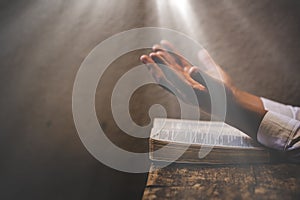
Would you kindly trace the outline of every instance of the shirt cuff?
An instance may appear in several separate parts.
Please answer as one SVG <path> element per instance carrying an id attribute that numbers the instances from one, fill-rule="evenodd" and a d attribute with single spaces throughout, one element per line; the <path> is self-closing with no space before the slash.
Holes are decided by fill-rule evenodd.
<path id="1" fill-rule="evenodd" d="M 274 149 L 284 151 L 288 148 L 293 138 L 298 130 L 300 126 L 300 121 L 291 118 L 281 114 L 272 111 L 268 111 L 265 115 L 261 123 L 258 131 L 257 138 L 258 142 L 259 142 L 265 146 Z"/>
<path id="2" fill-rule="evenodd" d="M 290 105 L 287 105 L 270 100 L 265 98 L 261 97 L 262 103 L 263 101 L 264 108 L 268 111 L 272 111 L 289 117 L 300 120 L 300 108 L 298 107 L 294 107 Z"/>

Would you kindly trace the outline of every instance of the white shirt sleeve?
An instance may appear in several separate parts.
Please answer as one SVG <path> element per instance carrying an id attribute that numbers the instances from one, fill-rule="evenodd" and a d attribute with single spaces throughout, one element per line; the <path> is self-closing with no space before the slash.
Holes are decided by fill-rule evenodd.
<path id="1" fill-rule="evenodd" d="M 287 152 L 287 155 L 291 157 L 292 160 L 300 161 L 300 108 L 282 104 L 263 98 L 261 98 L 263 102 L 264 108 L 268 111 L 264 117 L 259 127 L 257 135 L 257 139 L 259 142 L 267 147 L 285 152 Z"/>
<path id="2" fill-rule="evenodd" d="M 298 107 L 294 107 L 292 106 L 279 103 L 265 98 L 261 98 L 262 101 L 265 109 L 268 111 L 276 112 L 276 113 L 284 115 L 294 119 L 300 120 L 300 108 Z"/>

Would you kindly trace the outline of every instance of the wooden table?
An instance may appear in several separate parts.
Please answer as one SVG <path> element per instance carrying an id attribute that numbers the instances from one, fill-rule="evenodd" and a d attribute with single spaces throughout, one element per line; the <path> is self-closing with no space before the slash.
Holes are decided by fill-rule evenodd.
<path id="1" fill-rule="evenodd" d="M 197 199 L 268 199 L 300 199 L 300 165 L 294 164 L 267 164 L 245 165 L 206 165 L 184 164 L 172 164 L 164 168 L 159 168 L 160 163 L 152 163 L 145 190 L 144 191 L 143 200 L 156 199 L 178 199 L 182 200 Z"/>

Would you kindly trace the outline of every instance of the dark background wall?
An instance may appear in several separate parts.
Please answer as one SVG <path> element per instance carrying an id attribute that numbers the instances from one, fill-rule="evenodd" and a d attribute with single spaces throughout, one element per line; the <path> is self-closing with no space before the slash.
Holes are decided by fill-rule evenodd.
<path id="1" fill-rule="evenodd" d="M 134 28 L 148 26 L 160 26 L 174 29 L 188 34 L 195 33 L 194 38 L 203 44 L 222 67 L 228 72 L 239 87 L 255 94 L 286 103 L 300 105 L 299 81 L 300 69 L 300 5 L 298 0 L 259 0 L 255 1 L 237 0 L 190 1 L 191 26 L 186 26 L 178 14 L 173 18 L 167 14 L 159 14 L 156 1 L 131 0 L 71 1 L 48 0 L 9 1 L 0 1 L 0 166 L 0 199 L 137 199 L 141 197 L 146 179 L 146 174 L 131 174 L 120 172 L 105 166 L 92 157 L 83 146 L 77 134 L 72 117 L 72 89 L 77 70 L 84 59 L 97 44 L 116 33 Z M 126 149 L 139 152 L 147 150 L 147 141 L 120 136 L 111 114 L 109 100 L 114 83 L 122 74 L 135 65 L 139 64 L 138 58 L 144 51 L 136 51 L 117 59 L 110 67 L 101 83 L 107 87 L 98 89 L 96 96 L 97 103 L 96 107 L 100 123 L 108 136 L 117 144 Z M 147 107 L 154 102 L 164 104 L 170 117 L 178 117 L 177 101 L 172 96 L 155 86 L 139 89 L 133 96 L 130 107 L 132 118 L 141 124 L 149 122 L 147 115 Z M 167 7 L 163 7 L 161 13 L 171 12 Z M 168 1 L 172 4 L 176 1 Z"/>

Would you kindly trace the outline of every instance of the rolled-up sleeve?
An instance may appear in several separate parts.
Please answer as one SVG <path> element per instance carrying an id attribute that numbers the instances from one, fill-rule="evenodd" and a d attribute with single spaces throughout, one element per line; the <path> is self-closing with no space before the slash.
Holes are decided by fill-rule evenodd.
<path id="1" fill-rule="evenodd" d="M 264 117 L 261 123 L 257 134 L 257 138 L 258 142 L 259 142 L 267 147 L 284 152 L 285 152 L 290 159 L 294 161 L 300 162 L 300 126 L 299 115 L 300 111 L 299 107 L 294 107 L 287 105 L 282 104 L 263 98 L 262 99 L 263 103 L 266 110 L 268 111 Z"/>

